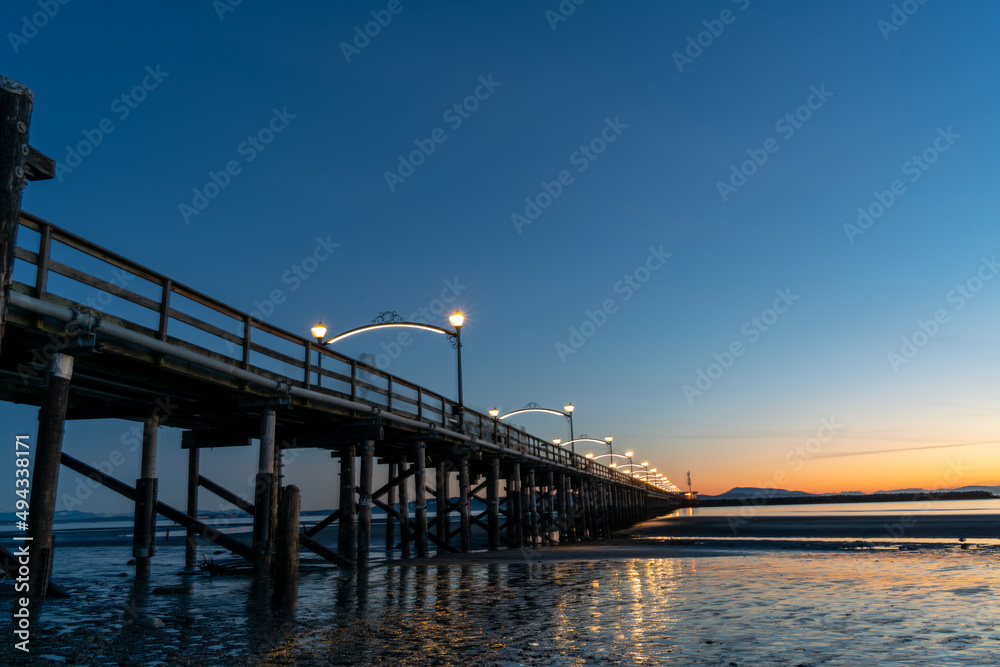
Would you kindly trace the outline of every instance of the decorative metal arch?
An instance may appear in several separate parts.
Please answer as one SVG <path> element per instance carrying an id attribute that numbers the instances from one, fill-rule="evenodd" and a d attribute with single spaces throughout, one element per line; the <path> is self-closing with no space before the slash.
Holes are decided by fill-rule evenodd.
<path id="1" fill-rule="evenodd" d="M 542 407 L 536 403 L 528 403 L 525 407 L 502 415 L 497 418 L 499 420 L 503 420 L 511 416 L 528 412 L 540 412 L 559 415 L 564 417 L 569 418 L 571 414 L 561 411 Z"/>
<path id="2" fill-rule="evenodd" d="M 337 335 L 325 341 L 323 345 L 331 345 L 353 335 L 367 331 L 390 328 L 411 328 L 446 335 L 450 339 L 454 348 L 457 344 L 457 332 L 445 329 L 434 325 L 407 321 L 395 311 L 383 311 L 374 318 L 371 324 L 355 328 Z"/>

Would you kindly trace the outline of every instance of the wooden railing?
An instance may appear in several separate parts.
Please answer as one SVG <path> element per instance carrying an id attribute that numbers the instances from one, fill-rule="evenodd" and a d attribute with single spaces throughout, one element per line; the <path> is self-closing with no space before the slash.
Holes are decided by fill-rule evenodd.
<path id="1" fill-rule="evenodd" d="M 186 347 L 260 375 L 379 408 L 399 415 L 453 429 L 458 426 L 457 403 L 432 391 L 335 352 L 307 338 L 285 331 L 103 248 L 31 214 L 22 211 L 13 274 L 16 288 L 37 298 L 86 306 L 100 317 L 114 318 L 120 325 L 165 342 Z M 471 436 L 554 463 L 576 468 L 613 481 L 657 491 L 661 490 L 478 412 L 466 409 L 464 431 Z M 79 284 L 94 289 L 93 294 L 80 296 Z"/>

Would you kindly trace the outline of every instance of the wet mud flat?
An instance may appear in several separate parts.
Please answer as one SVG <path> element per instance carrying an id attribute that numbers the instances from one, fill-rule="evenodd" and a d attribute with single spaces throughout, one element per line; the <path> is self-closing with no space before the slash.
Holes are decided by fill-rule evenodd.
<path id="1" fill-rule="evenodd" d="M 1000 665 L 1000 557 L 990 548 L 931 547 L 908 550 L 831 550 L 767 548 L 766 540 L 737 541 L 736 547 L 633 538 L 610 543 L 489 553 L 383 564 L 365 572 L 311 571 L 303 576 L 296 609 L 274 609 L 248 576 L 215 577 L 180 574 L 184 550 L 169 547 L 158 553 L 150 580 L 137 583 L 127 563 L 129 547 L 65 548 L 58 557 L 62 583 L 76 593 L 72 599 L 44 601 L 33 617 L 32 655 L 15 654 L 11 641 L 0 644 L 0 664 L 61 665 L 702 665 Z M 9 581 L 0 588 L 5 605 L 13 598 Z"/>
<path id="2" fill-rule="evenodd" d="M 734 508 L 733 516 L 668 516 L 650 520 L 630 529 L 627 534 L 639 537 L 780 538 L 864 539 L 870 540 L 917 539 L 948 540 L 1000 539 L 1000 517 L 994 515 L 972 514 L 867 514 L 855 516 L 818 516 L 756 515 L 749 506 L 748 511 L 741 513 L 740 508 Z"/>

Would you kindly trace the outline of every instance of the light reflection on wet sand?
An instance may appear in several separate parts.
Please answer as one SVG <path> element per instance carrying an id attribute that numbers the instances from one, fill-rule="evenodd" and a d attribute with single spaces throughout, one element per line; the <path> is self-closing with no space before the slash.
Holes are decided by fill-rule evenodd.
<path id="1" fill-rule="evenodd" d="M 266 592 L 244 577 L 181 576 L 178 572 L 183 552 L 160 551 L 149 583 L 121 576 L 128 549 L 109 547 L 100 560 L 88 549 L 63 549 L 61 570 L 81 572 L 66 583 L 80 592 L 70 601 L 47 601 L 37 613 L 33 660 L 15 664 L 53 664 L 39 656 L 60 657 L 59 664 L 376 665 L 877 665 L 1000 665 L 1000 582 L 995 551 L 838 552 L 731 551 L 729 557 L 660 557 L 622 558 L 620 549 L 602 558 L 600 546 L 581 551 L 590 560 L 541 560 L 512 554 L 508 560 L 381 566 L 364 573 L 314 572 L 304 575 L 295 612 L 271 609 Z M 193 585 L 191 594 L 152 595 L 153 587 Z M 0 656 L 6 665 L 15 659 L 8 643 Z"/>

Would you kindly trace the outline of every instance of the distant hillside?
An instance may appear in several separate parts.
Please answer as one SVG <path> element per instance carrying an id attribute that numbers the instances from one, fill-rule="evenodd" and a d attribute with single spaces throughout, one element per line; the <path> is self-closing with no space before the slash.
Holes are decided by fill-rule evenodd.
<path id="1" fill-rule="evenodd" d="M 761 498 L 764 497 L 772 498 L 777 497 L 802 497 L 815 495 L 806 492 L 772 488 L 744 487 L 735 487 L 724 493 L 714 496 L 701 495 L 700 498 L 737 499 Z"/>
<path id="2" fill-rule="evenodd" d="M 922 489 L 906 489 L 895 492 L 882 491 L 872 494 L 861 494 L 854 492 L 839 494 L 811 494 L 803 492 L 778 489 L 738 487 L 717 496 L 699 496 L 700 506 L 771 505 L 842 503 L 875 502 L 904 502 L 934 500 L 971 500 L 1000 498 L 1000 487 L 968 487 L 958 490 L 946 490 L 930 491 Z"/>
<path id="3" fill-rule="evenodd" d="M 870 495 L 860 491 L 845 491 L 834 493 L 816 494 L 800 491 L 762 487 L 735 487 L 721 494 L 716 495 L 700 494 L 699 499 L 737 499 L 816 497 L 820 498 L 836 496 L 896 495 L 903 495 L 907 494 L 924 496 L 931 494 L 973 492 L 984 492 L 1000 496 L 1000 486 L 974 485 L 948 489 L 939 489 L 935 491 L 919 488 L 912 488 L 888 490 L 879 490 Z"/>

